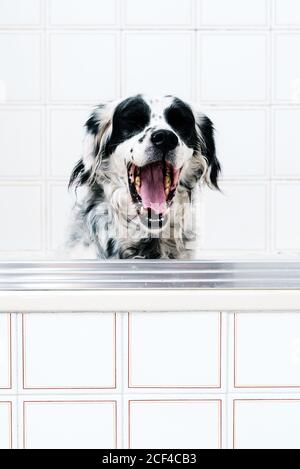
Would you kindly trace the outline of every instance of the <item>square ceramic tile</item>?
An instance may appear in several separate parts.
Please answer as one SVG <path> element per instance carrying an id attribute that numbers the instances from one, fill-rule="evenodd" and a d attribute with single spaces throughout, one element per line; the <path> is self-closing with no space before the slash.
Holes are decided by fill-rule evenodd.
<path id="1" fill-rule="evenodd" d="M 72 208 L 74 204 L 74 200 L 68 190 L 67 179 L 65 183 L 57 184 L 51 184 L 48 189 L 48 202 L 49 206 L 48 215 L 48 237 L 47 248 L 56 253 L 64 253 L 68 239 L 70 224 L 72 220 Z"/>
<path id="2" fill-rule="evenodd" d="M 2 156 L 0 160 L 0 178 L 7 178 L 9 177 L 14 178 L 38 177 L 41 173 L 41 160 L 43 155 L 42 136 L 42 114 L 41 110 L 29 110 L 21 109 L 15 110 L 9 109 L 1 110 L 0 111 L 0 152 Z"/>
<path id="3" fill-rule="evenodd" d="M 173 26 L 177 28 L 184 27 L 191 27 L 193 23 L 193 0 L 186 0 L 183 2 L 174 2 L 174 0 L 166 0 L 162 1 L 158 0 L 153 0 L 150 2 L 147 0 L 125 0 L 124 2 L 125 22 L 127 26 L 148 26 L 150 25 L 155 27 L 162 26 Z"/>
<path id="4" fill-rule="evenodd" d="M 12 403 L 8 402 L 0 401 L 0 449 L 10 449 L 12 446 Z"/>
<path id="5" fill-rule="evenodd" d="M 42 200 L 41 187 L 38 185 L 2 184 L 0 187 L 0 211 L 2 218 L 5 222 L 1 226 L 0 251 L 37 251 L 41 249 L 42 245 Z"/>
<path id="6" fill-rule="evenodd" d="M 222 164 L 222 176 L 226 178 L 255 177 L 261 177 L 266 176 L 268 155 L 268 117 L 266 109 L 214 109 L 210 108 L 206 113 L 214 123 L 217 148 L 217 153 Z"/>
<path id="7" fill-rule="evenodd" d="M 69 101 L 84 102 L 92 102 L 96 104 L 101 101 L 116 98 L 118 91 L 117 48 L 117 36 L 113 33 L 78 33 L 51 33 L 50 38 L 50 97 L 52 101 L 71 102 Z"/>
<path id="8" fill-rule="evenodd" d="M 266 249 L 266 239 L 267 199 L 266 186 L 263 184 L 252 184 L 246 183 L 233 184 L 225 183 L 221 185 L 222 192 L 206 190 L 203 198 L 204 214 L 202 218 L 203 233 L 202 244 L 202 248 L 206 250 L 227 250 L 238 251 L 249 250 L 262 251 Z"/>
<path id="9" fill-rule="evenodd" d="M 123 57 L 124 83 L 123 94 L 128 95 L 136 94 L 142 92 L 156 96 L 168 94 L 174 94 L 182 98 L 191 99 L 192 95 L 193 67 L 194 60 L 193 53 L 193 37 L 192 33 L 183 32 L 173 33 L 160 32 L 150 33 L 126 33 L 124 37 L 124 53 Z M 153 57 L 155 57 L 155 66 L 153 63 Z"/>
<path id="10" fill-rule="evenodd" d="M 0 99 L 2 103 L 19 101 L 24 102 L 30 101 L 35 102 L 41 100 L 41 36 L 37 33 L 25 33 L 13 32 L 5 33 L 1 32 L 0 37 L 0 54 L 1 58 L 0 77 Z"/>
<path id="11" fill-rule="evenodd" d="M 41 17 L 41 4 L 40 0 L 0 0 L 0 25 L 7 26 L 36 26 L 40 23 Z"/>
<path id="12" fill-rule="evenodd" d="M 236 400 L 234 403 L 234 447 L 237 449 L 300 449 L 299 433 L 300 409 L 300 400 L 286 399 L 250 399 L 248 400 Z"/>
<path id="13" fill-rule="evenodd" d="M 300 62 L 292 59 L 298 55 L 300 44 L 300 34 L 294 34 L 280 33 L 274 36 L 274 70 L 273 74 L 274 78 L 274 99 L 280 102 L 300 103 Z"/>
<path id="14" fill-rule="evenodd" d="M 43 314 L 23 315 L 23 385 L 25 389 L 40 388 L 52 389 L 61 388 L 114 388 L 116 384 L 115 374 L 116 370 L 116 349 L 116 319 L 114 314 L 91 314 L 87 313 L 79 314 Z"/>
<path id="15" fill-rule="evenodd" d="M 300 152 L 299 129 L 300 109 L 276 109 L 274 112 L 274 155 L 275 175 L 281 177 L 296 177 L 300 176 Z"/>
<path id="16" fill-rule="evenodd" d="M 200 0 L 199 17 L 201 25 L 210 26 L 266 26 L 268 22 L 268 0 Z"/>
<path id="17" fill-rule="evenodd" d="M 210 34 L 200 33 L 198 53 L 199 61 L 199 84 L 198 88 L 199 96 L 199 100 L 225 102 L 233 101 L 237 102 L 244 101 L 249 101 L 252 103 L 265 101 L 268 95 L 267 78 L 267 51 L 268 47 L 267 36 L 261 33 L 254 34 L 236 33 L 220 33 Z"/>
<path id="18" fill-rule="evenodd" d="M 205 449 L 216 449 L 222 447 L 222 434 L 221 427 L 222 403 L 218 400 L 194 400 L 190 399 L 178 400 L 167 400 L 154 399 L 152 400 L 133 400 L 129 401 L 129 448 L 136 448 L 140 449 L 147 448 L 166 448 L 170 449 L 175 448 L 190 449 L 194 448 Z"/>
<path id="19" fill-rule="evenodd" d="M 24 402 L 24 421 L 23 440 L 24 448 L 29 449 L 101 449 L 116 448 L 117 444 L 117 425 L 116 418 L 117 406 L 115 401 L 99 401 L 95 400 L 87 401 L 68 401 L 28 401 Z"/>
<path id="20" fill-rule="evenodd" d="M 198 387 L 217 388 L 221 386 L 221 314 L 215 313 L 185 313 L 139 313 L 129 314 L 128 321 L 129 361 L 129 387 Z"/>
<path id="21" fill-rule="evenodd" d="M 287 26 L 287 27 L 296 25 L 299 26 L 300 24 L 300 5 L 298 0 L 275 0 L 275 24 L 279 26 Z"/>
<path id="22" fill-rule="evenodd" d="M 235 387 L 300 387 L 300 315 L 296 313 L 295 314 L 284 312 L 282 314 L 260 313 L 238 314 L 235 317 Z"/>
<path id="23" fill-rule="evenodd" d="M 11 318 L 10 314 L 1 313 L 0 316 L 0 389 L 7 389 L 11 387 L 11 382 L 12 378 L 11 373 L 12 360 L 11 328 Z"/>
<path id="24" fill-rule="evenodd" d="M 79 109 L 75 108 L 71 109 L 57 109 L 52 108 L 49 112 L 49 133 L 50 137 L 49 147 L 50 175 L 53 177 L 60 177 L 69 178 L 72 170 L 82 155 L 84 131 L 84 125 L 88 117 L 89 113 L 86 109 Z"/>
<path id="25" fill-rule="evenodd" d="M 300 188 L 298 183 L 282 183 L 276 185 L 274 189 L 274 210 L 275 222 L 274 226 L 275 248 L 279 250 L 290 250 L 300 251 L 300 221 L 299 217 L 295 215 L 297 211 L 296 206 L 300 197 Z"/>
<path id="26" fill-rule="evenodd" d="M 83 26 L 113 26 L 116 24 L 117 10 L 117 0 L 85 0 L 84 2 L 81 0 L 72 0 L 72 4 L 70 6 L 70 0 L 50 0 L 50 4 L 49 8 L 50 24 L 57 26 L 74 26 L 78 25 Z"/>

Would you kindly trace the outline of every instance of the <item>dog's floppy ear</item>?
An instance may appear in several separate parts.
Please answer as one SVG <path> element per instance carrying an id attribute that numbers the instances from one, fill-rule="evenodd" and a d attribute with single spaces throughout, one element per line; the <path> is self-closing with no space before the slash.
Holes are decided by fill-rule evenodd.
<path id="1" fill-rule="evenodd" d="M 75 166 L 71 174 L 69 182 L 69 188 L 72 186 L 78 187 L 93 181 L 100 166 L 105 152 L 105 145 L 108 139 L 110 132 L 113 110 L 112 106 L 108 104 L 109 105 L 100 105 L 95 108 L 87 121 L 85 125 L 85 135 L 83 143 L 83 152 L 82 157 Z"/>
<path id="2" fill-rule="evenodd" d="M 221 171 L 221 166 L 218 159 L 216 155 L 216 149 L 214 133 L 214 127 L 212 121 L 205 115 L 201 113 L 197 115 L 196 122 L 197 131 L 198 133 L 200 150 L 202 155 L 205 159 L 207 164 L 207 168 L 205 172 L 205 180 L 210 187 L 214 188 L 219 189 L 218 182 L 218 178 Z"/>

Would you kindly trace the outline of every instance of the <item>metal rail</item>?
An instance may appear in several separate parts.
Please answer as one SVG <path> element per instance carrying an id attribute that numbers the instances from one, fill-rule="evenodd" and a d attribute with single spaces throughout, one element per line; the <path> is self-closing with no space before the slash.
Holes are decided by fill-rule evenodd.
<path id="1" fill-rule="evenodd" d="M 12 262 L 0 263 L 0 291 L 54 291 L 103 290 L 114 289 L 118 290 L 145 289 L 252 289 L 258 290 L 269 289 L 296 289 L 300 289 L 300 261 L 225 262 L 214 261 L 210 262 L 192 261 L 99 261 L 91 262 L 79 261 L 77 262 Z"/>

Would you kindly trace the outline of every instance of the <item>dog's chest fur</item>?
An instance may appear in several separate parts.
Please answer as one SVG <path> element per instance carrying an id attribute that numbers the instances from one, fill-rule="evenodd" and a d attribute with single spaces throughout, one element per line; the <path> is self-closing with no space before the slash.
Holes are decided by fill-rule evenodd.
<path id="1" fill-rule="evenodd" d="M 192 247 L 196 236 L 193 229 L 194 221 L 190 213 L 186 215 L 186 210 L 190 211 L 192 193 L 181 187 L 176 196 L 178 202 L 172 209 L 169 222 L 165 230 L 156 235 L 147 233 L 135 213 L 130 214 L 124 211 L 129 195 L 123 188 L 118 188 L 110 181 L 105 188 L 99 184 L 95 183 L 81 201 L 77 203 L 72 218 L 69 247 L 76 257 L 80 252 L 80 257 L 88 257 L 87 251 L 92 258 L 113 259 L 127 259 L 131 258 L 150 259 L 186 259 L 192 257 Z M 187 224 L 187 216 L 191 218 Z"/>

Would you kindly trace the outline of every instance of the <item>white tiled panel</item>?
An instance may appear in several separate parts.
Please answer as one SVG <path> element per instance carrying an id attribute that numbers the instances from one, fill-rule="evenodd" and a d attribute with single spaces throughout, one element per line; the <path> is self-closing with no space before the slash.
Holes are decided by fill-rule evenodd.
<path id="1" fill-rule="evenodd" d="M 115 448 L 117 436 L 116 419 L 116 402 L 112 401 L 94 401 L 70 401 L 24 402 L 24 428 L 23 433 L 24 447 L 27 449 L 88 449 Z"/>
<path id="2" fill-rule="evenodd" d="M 32 110 L 16 109 L 18 110 L 6 109 L 0 111 L 0 178 L 18 177 L 22 178 L 31 177 L 37 177 L 41 175 L 42 157 L 43 156 L 42 149 L 42 112 L 38 109 Z"/>
<path id="3" fill-rule="evenodd" d="M 12 184 L 4 184 L 0 185 L 0 210 L 1 216 L 5 223 L 1 224 L 1 229 L 0 238 L 2 251 L 13 251 L 17 253 L 20 251 L 37 251 L 41 249 L 42 243 L 42 238 L 41 189 L 40 185 L 22 185 L 14 183 Z"/>
<path id="4" fill-rule="evenodd" d="M 212 101 L 216 102 L 241 101 L 262 102 L 267 99 L 267 69 L 266 65 L 267 51 L 267 36 L 262 33 L 253 34 L 237 33 L 201 33 L 199 36 L 199 48 L 198 53 L 200 54 L 199 67 L 199 100 Z"/>
<path id="5" fill-rule="evenodd" d="M 78 25 L 87 26 L 95 25 L 99 26 L 113 26 L 116 24 L 117 8 L 117 0 L 69 0 L 49 0 L 50 18 L 50 24 L 57 26 L 66 26 L 70 25 L 74 26 Z"/>
<path id="6" fill-rule="evenodd" d="M 199 7 L 200 18 L 200 24 L 208 26 L 266 26 L 268 22 L 268 0 L 199 0 L 200 8 Z"/>
<path id="7" fill-rule="evenodd" d="M 274 147 L 275 169 L 275 175 L 279 177 L 300 177 L 300 144 L 299 133 L 300 109 L 276 109 L 274 112 Z"/>
<path id="8" fill-rule="evenodd" d="M 291 399 L 272 400 L 270 399 L 255 399 L 251 400 L 236 400 L 234 403 L 234 447 L 237 449 L 300 449 L 300 440 L 299 436 L 300 428 L 300 401 Z"/>
<path id="9" fill-rule="evenodd" d="M 222 161 L 222 175 L 226 178 L 233 178 L 237 179 L 243 177 L 255 178 L 265 176 L 267 171 L 268 151 L 268 119 L 266 109 L 232 109 L 228 108 L 224 109 L 214 109 L 210 108 L 206 113 L 214 123 L 217 148 L 217 153 Z"/>
<path id="10" fill-rule="evenodd" d="M 274 99 L 280 102 L 284 101 L 292 103 L 300 103 L 300 61 L 294 60 L 298 53 L 300 46 L 300 34 L 295 34 L 279 33 L 275 35 L 274 42 L 274 74 L 273 78 L 274 82 Z"/>
<path id="11" fill-rule="evenodd" d="M 223 192 L 211 191 L 206 190 L 204 200 L 204 217 L 202 217 L 203 231 L 202 248 L 206 250 L 224 250 L 241 251 L 245 250 L 262 251 L 266 249 L 266 231 L 267 197 L 265 185 L 245 183 L 234 184 L 224 183 L 221 187 Z"/>
<path id="12" fill-rule="evenodd" d="M 24 380 L 23 384 L 25 388 L 115 388 L 115 314 L 95 314 L 83 313 L 81 314 L 35 314 L 23 315 L 23 361 L 24 367 L 23 374 Z"/>
<path id="13" fill-rule="evenodd" d="M 208 449 L 216 449 L 222 447 L 222 440 L 221 417 L 222 410 L 221 401 L 217 400 L 208 401 L 206 400 L 135 400 L 129 401 L 129 448 L 178 448 L 187 449 L 191 448 Z"/>
<path id="14" fill-rule="evenodd" d="M 67 189 L 67 182 L 63 183 L 55 184 L 50 184 L 48 190 L 49 209 L 48 226 L 48 250 L 55 252 L 56 257 L 62 254 L 57 253 L 63 253 L 66 243 L 67 230 L 71 219 L 70 213 L 73 202 Z"/>
<path id="15" fill-rule="evenodd" d="M 116 70 L 117 64 L 117 37 L 115 33 L 78 32 L 74 33 L 54 33 L 50 35 L 50 54 L 51 58 L 50 79 L 50 98 L 54 101 L 69 102 L 73 101 L 78 102 L 91 102 L 96 105 L 99 101 L 112 99 L 117 97 L 117 88 L 118 78 Z"/>
<path id="16" fill-rule="evenodd" d="M 150 2 L 147 0 L 124 0 L 125 21 L 127 26 L 146 26 L 151 25 L 155 27 L 160 26 L 173 26 L 177 28 L 186 26 L 187 27 L 192 26 L 193 22 L 193 0 L 188 0 L 176 2 L 173 0 L 153 0 Z"/>
<path id="17" fill-rule="evenodd" d="M 300 218 L 296 216 L 297 210 L 297 204 L 300 199 L 300 187 L 299 183 L 282 183 L 275 185 L 274 191 L 275 231 L 275 245 L 277 250 L 296 251 L 300 251 Z"/>
<path id="18" fill-rule="evenodd" d="M 13 102 L 17 101 L 24 102 L 32 101 L 35 102 L 41 100 L 41 37 L 39 33 L 5 33 L 0 30 L 0 54 L 1 58 L 0 71 L 0 102 Z M 7 52 L 9 49 L 9 55 Z"/>
<path id="19" fill-rule="evenodd" d="M 235 318 L 235 387 L 300 387 L 300 315 L 285 312 L 281 314 L 266 314 L 262 313 L 244 314 L 237 314 Z"/>
<path id="20" fill-rule="evenodd" d="M 2 313 L 0 316 L 0 389 L 5 389 L 11 387 L 11 335 L 11 318 L 9 314 Z"/>
<path id="21" fill-rule="evenodd" d="M 186 99 L 192 99 L 192 81 L 194 61 L 193 52 L 193 37 L 191 33 L 185 32 L 170 33 L 164 32 L 140 32 L 142 33 L 132 32 L 124 35 L 124 54 L 123 58 L 124 78 L 124 95 L 129 95 L 138 93 L 142 90 L 146 93 L 156 96 L 167 94 L 174 94 Z M 147 52 L 151 51 L 151 60 Z"/>
<path id="22" fill-rule="evenodd" d="M 300 26 L 300 5 L 298 0 L 275 0 L 275 24 L 288 27 L 295 25 Z"/>
<path id="23" fill-rule="evenodd" d="M 70 109 L 53 108 L 49 110 L 49 135 L 50 139 L 49 150 L 50 173 L 52 177 L 63 177 L 67 179 L 70 175 L 73 168 L 81 156 L 83 136 L 84 134 L 83 125 L 86 121 L 91 110 L 74 108 Z"/>
<path id="24" fill-rule="evenodd" d="M 21 26 L 25 25 L 30 26 L 36 26 L 39 24 L 41 16 L 40 4 L 40 0 L 0 0 L 0 26 Z"/>
<path id="25" fill-rule="evenodd" d="M 129 315 L 129 386 L 134 387 L 203 387 L 212 388 L 221 386 L 220 367 L 221 315 L 217 313 L 198 314 L 194 313 L 185 313 L 181 314 L 173 313 L 135 313 Z"/>
<path id="26" fill-rule="evenodd" d="M 12 446 L 11 430 L 12 424 L 11 418 L 12 406 L 11 402 L 8 402 L 0 401 L 0 449 L 10 449 Z"/>

